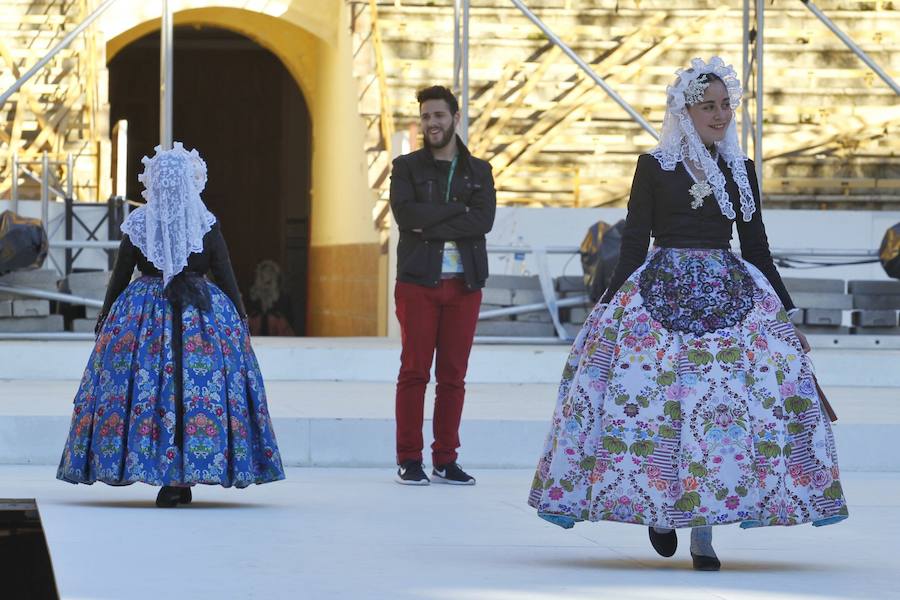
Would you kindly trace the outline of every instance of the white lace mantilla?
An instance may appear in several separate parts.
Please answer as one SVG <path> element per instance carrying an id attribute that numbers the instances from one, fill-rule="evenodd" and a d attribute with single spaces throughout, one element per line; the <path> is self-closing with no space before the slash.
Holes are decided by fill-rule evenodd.
<path id="1" fill-rule="evenodd" d="M 678 162 L 682 162 L 696 182 L 707 181 L 723 215 L 732 220 L 737 218 L 726 187 L 726 178 L 717 165 L 717 161 L 702 142 L 687 111 L 688 103 L 686 96 L 695 100 L 701 86 L 696 83 L 701 75 L 712 73 L 721 78 L 727 89 L 732 110 L 736 112 L 739 107 L 742 93 L 740 81 L 734 69 L 718 57 L 712 57 L 708 64 L 698 57 L 692 60 L 691 67 L 677 70 L 675 82 L 667 88 L 667 106 L 659 142 L 650 154 L 656 158 L 663 170 L 674 171 Z M 743 220 L 749 223 L 755 211 L 755 203 L 745 164 L 746 156 L 740 146 L 735 121 L 732 117 L 722 141 L 716 143 L 717 154 L 722 156 L 731 171 L 740 193 L 740 206 Z"/>
<path id="2" fill-rule="evenodd" d="M 164 285 L 185 268 L 190 254 L 201 252 L 203 248 L 203 238 L 216 222 L 216 217 L 207 209 L 200 196 L 207 180 L 206 164 L 195 149 L 188 152 L 181 142 L 175 142 L 171 150 L 164 151 L 157 145 L 153 158 L 143 157 L 144 171 L 138 178 L 145 188 L 142 194 L 147 204 L 132 211 L 120 228 L 154 265 L 163 272 Z"/>

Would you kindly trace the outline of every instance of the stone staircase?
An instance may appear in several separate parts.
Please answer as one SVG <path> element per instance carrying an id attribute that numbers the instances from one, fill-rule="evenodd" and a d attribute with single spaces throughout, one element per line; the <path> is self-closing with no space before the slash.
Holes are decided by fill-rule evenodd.
<path id="1" fill-rule="evenodd" d="M 20 164 L 36 175 L 40 174 L 42 154 L 46 151 L 51 164 L 50 183 L 59 190 L 68 177 L 67 155 L 73 156 L 72 178 L 74 197 L 94 198 L 108 196 L 109 148 L 107 88 L 104 44 L 90 27 L 36 75 L 0 109 L 0 196 L 7 197 L 12 186 L 12 157 L 15 152 Z M 6 90 L 84 19 L 98 4 L 97 0 L 6 0 L 0 3 L 0 90 Z M 39 198 L 40 186 L 19 170 L 19 199 Z"/>
<path id="2" fill-rule="evenodd" d="M 0 334 L 56 334 L 67 331 L 92 334 L 100 309 L 45 300 L 8 292 L 0 292 Z M 0 285 L 29 288 L 47 292 L 60 292 L 103 302 L 105 295 L 110 273 L 98 270 L 71 273 L 63 277 L 54 269 L 38 269 L 17 271 L 0 276 Z"/>
<path id="3" fill-rule="evenodd" d="M 637 154 L 654 146 L 654 140 L 559 51 L 512 4 L 504 0 L 472 0 L 470 34 L 470 145 L 475 153 L 492 161 L 500 203 L 539 206 L 621 206 L 626 201 Z M 769 206 L 889 209 L 900 206 L 900 105 L 895 94 L 798 1 L 776 0 L 765 5 L 764 189 Z M 740 70 L 742 51 L 742 2 L 735 0 L 533 0 L 527 5 L 654 126 L 660 126 L 664 109 L 664 89 L 675 69 L 697 56 L 720 54 Z M 453 68 L 453 4 L 420 0 L 383 0 L 376 2 L 386 94 L 376 94 L 377 81 L 369 79 L 359 109 L 372 128 L 370 151 L 373 187 L 386 189 L 384 139 L 378 129 L 383 110 L 389 110 L 394 129 L 418 135 L 415 90 L 431 83 L 451 83 Z M 900 7 L 890 2 L 822 0 L 816 4 L 894 78 L 900 80 Z M 371 36 L 360 35 L 360 47 L 373 44 Z M 362 12 L 373 3 L 356 1 Z"/>

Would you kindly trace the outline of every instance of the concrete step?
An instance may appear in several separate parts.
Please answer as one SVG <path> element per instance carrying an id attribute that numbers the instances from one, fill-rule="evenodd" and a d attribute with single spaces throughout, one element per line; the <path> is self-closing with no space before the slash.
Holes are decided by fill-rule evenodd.
<path id="1" fill-rule="evenodd" d="M 266 385 L 270 410 L 284 462 L 292 466 L 390 466 L 394 460 L 394 383 L 384 382 L 268 381 Z M 482 384 L 468 384 L 465 412 L 461 428 L 462 456 L 467 467 L 534 467 L 555 407 L 557 393 L 556 384 Z M 72 403 L 79 381 L 0 380 L 0 464 L 56 464 L 68 431 Z M 900 433 L 900 396 L 895 388 L 866 388 L 827 386 L 825 391 L 841 420 L 835 428 L 842 469 L 856 471 L 900 471 L 900 457 L 892 449 L 892 442 Z M 434 388 L 428 387 L 425 415 L 433 414 Z M 423 426 L 426 445 L 430 443 L 432 424 L 429 419 Z"/>
<path id="2" fill-rule="evenodd" d="M 110 271 L 88 271 L 90 272 L 72 273 L 59 282 L 60 290 L 67 293 L 88 298 L 103 300 L 105 296 L 109 281 L 110 275 Z"/>
<path id="3" fill-rule="evenodd" d="M 54 292 L 58 291 L 58 282 L 60 278 L 59 274 L 53 269 L 35 269 L 27 270 L 17 271 L 0 276 L 0 285 L 27 287 Z M 10 293 L 0 292 L 0 300 L 5 300 L 19 298 L 20 296 Z"/>
<path id="4" fill-rule="evenodd" d="M 44 333 L 54 333 L 64 331 L 64 320 L 63 316 L 58 314 L 43 316 L 15 316 L 15 301 L 13 301 L 13 318 L 8 318 L 0 319 L 0 333 L 31 333 L 35 332 Z"/>

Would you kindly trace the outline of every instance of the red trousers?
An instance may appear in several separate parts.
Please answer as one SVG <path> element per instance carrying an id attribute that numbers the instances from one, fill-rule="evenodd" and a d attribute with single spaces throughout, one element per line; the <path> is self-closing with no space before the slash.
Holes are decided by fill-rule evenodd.
<path id="1" fill-rule="evenodd" d="M 422 461 L 424 406 L 426 387 L 429 381 L 433 357 L 436 353 L 436 394 L 433 424 L 432 465 L 441 465 L 456 461 L 459 445 L 459 430 L 465 394 L 464 382 L 482 296 L 481 290 L 469 291 L 461 278 L 442 279 L 439 287 L 433 288 L 397 281 L 395 289 L 396 314 L 401 327 L 402 345 L 401 362 L 396 391 L 397 453 L 398 464 L 410 460 Z"/>

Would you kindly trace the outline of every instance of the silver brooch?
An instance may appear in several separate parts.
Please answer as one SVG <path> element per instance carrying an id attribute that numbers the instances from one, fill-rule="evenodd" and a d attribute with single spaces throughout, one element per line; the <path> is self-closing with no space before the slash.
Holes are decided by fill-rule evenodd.
<path id="1" fill-rule="evenodd" d="M 694 199 L 691 203 L 691 209 L 698 209 L 703 206 L 704 198 L 708 196 L 712 193 L 712 189 L 707 181 L 694 183 L 691 187 L 689 193 Z"/>

